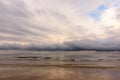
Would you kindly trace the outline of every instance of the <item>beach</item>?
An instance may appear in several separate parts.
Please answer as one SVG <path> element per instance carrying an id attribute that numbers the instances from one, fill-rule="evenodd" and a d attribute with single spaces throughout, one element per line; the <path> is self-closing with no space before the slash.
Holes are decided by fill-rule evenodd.
<path id="1" fill-rule="evenodd" d="M 0 51 L 0 80 L 119 80 L 120 78 L 120 62 L 119 60 L 120 56 L 119 52 L 91 52 L 87 51 L 83 52 L 77 51 L 79 52 L 60 52 L 56 51 L 52 52 L 31 51 Z"/>
<path id="2" fill-rule="evenodd" d="M 17 80 L 15 79 L 20 80 L 119 80 L 120 76 L 120 70 L 118 69 L 96 69 L 87 68 L 71 67 L 63 67 L 47 66 L 30 66 L 29 68 L 29 66 L 7 65 L 3 65 L 1 66 L 0 64 L 0 80 Z"/>

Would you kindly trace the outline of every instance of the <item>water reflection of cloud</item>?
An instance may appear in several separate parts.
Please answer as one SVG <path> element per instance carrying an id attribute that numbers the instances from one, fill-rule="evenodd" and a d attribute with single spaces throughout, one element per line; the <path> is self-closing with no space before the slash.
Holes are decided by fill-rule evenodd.
<path id="1" fill-rule="evenodd" d="M 72 68 L 68 67 L 70 68 L 54 67 L 24 67 L 20 68 L 20 69 L 16 67 L 17 68 L 13 67 L 15 68 L 11 68 L 7 69 L 8 68 L 1 70 L 0 68 L 0 80 L 17 80 L 15 79 L 20 80 L 119 80 L 120 71 L 116 69 L 112 70 L 114 69 L 95 69 L 79 68 L 74 68 L 70 67 Z M 15 72 L 13 73 L 10 72 Z M 4 76 L 5 75 L 7 76 Z"/>
<path id="2" fill-rule="evenodd" d="M 55 69 L 50 71 L 50 74 L 49 79 L 55 79 L 53 78 L 60 79 L 64 79 L 68 77 L 69 77 L 70 74 L 72 74 L 72 71 L 64 70 L 66 69 L 63 68 L 59 69 Z"/>

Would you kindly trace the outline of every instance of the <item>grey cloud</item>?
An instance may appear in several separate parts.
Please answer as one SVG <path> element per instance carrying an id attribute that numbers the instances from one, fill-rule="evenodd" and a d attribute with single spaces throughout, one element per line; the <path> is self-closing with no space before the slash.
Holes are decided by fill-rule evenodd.
<path id="1" fill-rule="evenodd" d="M 98 1 L 94 0 L 92 2 L 87 0 L 88 2 L 80 0 L 72 1 L 74 0 L 65 0 L 65 2 L 64 2 L 60 0 L 58 2 L 55 0 L 49 2 L 49 0 L 45 1 L 46 0 L 35 0 L 41 3 L 38 3 L 38 5 L 34 0 L 30 0 L 30 2 L 34 2 L 36 3 L 32 3 L 33 5 L 28 6 L 29 2 L 29 0 L 27 4 L 27 0 L 6 0 L 9 4 L 5 4 L 4 2 L 5 0 L 1 0 L 0 3 L 0 41 L 5 41 L 9 43 L 5 43 L 4 43 L 0 45 L 0 49 L 14 49 L 33 50 L 116 50 L 120 49 L 120 42 L 118 38 L 119 38 L 119 33 L 115 31 L 112 30 L 114 26 L 110 27 L 104 27 L 103 32 L 104 30 L 104 34 L 103 37 L 106 33 L 107 37 L 108 38 L 102 39 L 96 37 L 99 36 L 94 34 L 94 30 L 92 31 L 93 28 L 97 29 L 91 25 L 97 23 L 92 23 L 92 20 L 89 28 L 89 23 L 87 24 L 86 17 L 83 19 L 83 23 L 82 24 L 82 19 L 80 19 L 84 17 L 84 15 L 81 18 L 81 14 L 84 14 L 89 11 L 94 9 L 95 7 L 104 2 L 105 1 L 97 0 Z M 65 40 L 63 38 L 63 43 L 60 43 L 57 41 L 61 35 Z M 24 42 L 28 42 L 29 44 L 24 45 L 18 44 L 16 44 L 16 42 L 20 42 L 20 43 Z M 48 36 L 52 34 L 52 40 L 55 37 L 56 42 L 51 42 L 51 37 Z M 117 17 L 118 20 L 120 16 L 120 10 L 118 10 Z M 86 7 L 86 2 L 89 5 L 87 6 Z M 9 42 L 12 42 L 14 43 L 10 44 Z M 31 8 L 36 8 L 32 10 Z M 45 42 L 47 43 L 41 43 L 43 42 L 41 41 Z M 55 2 L 55 6 L 53 5 Z M 97 27 L 100 29 L 102 28 Z M 42 21 L 43 18 L 43 23 Z M 97 30 L 96 33 L 97 34 Z"/>
<path id="2" fill-rule="evenodd" d="M 120 20 L 120 7 L 119 7 L 116 12 L 117 12 L 116 19 L 119 20 Z"/>
<path id="3" fill-rule="evenodd" d="M 9 0 L 9 5 L 5 4 L 1 1 L 0 2 L 0 33 L 6 34 L 9 35 L 14 35 L 14 37 L 3 36 L 1 35 L 2 38 L 0 40 L 4 40 L 3 39 L 7 41 L 8 40 L 19 41 L 21 41 L 16 38 L 21 37 L 22 40 L 24 40 L 29 36 L 33 36 L 37 38 L 37 37 L 41 38 L 39 37 L 45 37 L 43 38 L 47 37 L 45 32 L 49 32 L 51 30 L 47 28 L 47 27 L 39 25 L 39 26 L 35 24 L 30 23 L 27 19 L 29 19 L 32 13 L 28 11 L 26 6 L 24 2 L 21 0 L 11 0 L 10 2 Z M 34 31 L 33 31 L 31 30 L 36 30 Z M 37 31 L 38 32 L 34 32 L 36 31 Z M 29 39 L 28 41 L 30 41 Z"/>
<path id="4" fill-rule="evenodd" d="M 0 38 L 0 40 L 4 42 L 4 41 L 16 43 L 16 42 L 23 43 L 29 43 L 27 42 L 31 43 L 36 42 L 41 42 L 41 41 L 43 38 L 34 36 L 35 37 L 30 38 L 32 37 L 26 37 L 28 36 L 24 37 L 16 36 L 7 35 L 9 36 L 1 35 Z M 40 39 L 41 39 L 41 40 L 40 40 Z"/>
<path id="5" fill-rule="evenodd" d="M 117 41 L 113 40 L 114 41 L 110 40 L 109 42 L 105 41 L 105 42 L 97 40 L 74 40 L 72 41 L 65 41 L 65 42 L 61 44 L 62 43 L 53 43 L 55 44 L 51 43 L 31 43 L 27 45 L 23 45 L 25 46 L 18 44 L 4 44 L 0 45 L 0 49 L 12 49 L 17 48 L 19 50 L 120 50 L 120 46 L 118 45 L 120 45 L 119 41 L 115 40 Z"/>
<path id="6" fill-rule="evenodd" d="M 58 31 L 57 31 L 49 26 L 39 25 L 37 25 L 26 20 L 30 18 L 26 16 L 32 16 L 31 14 L 33 13 L 29 12 L 23 0 L 12 0 L 8 2 L 11 4 L 7 5 L 1 2 L 0 3 L 0 14 L 3 14 L 0 17 L 1 17 L 0 20 L 0 32 L 8 34 L 11 34 L 21 36 L 25 36 L 30 35 L 37 36 L 35 35 L 40 36 L 44 36 L 45 38 L 45 34 L 48 33 L 58 33 Z M 29 28 L 33 29 L 39 32 L 39 33 L 31 31 Z M 53 13 L 55 14 L 61 16 L 59 13 Z M 43 10 L 42 12 L 44 12 Z"/>
<path id="7" fill-rule="evenodd" d="M 1 16 L 0 21 L 0 32 L 8 34 L 18 35 L 19 36 L 32 35 L 38 35 L 38 34 L 29 30 L 30 25 L 29 27 L 26 26 L 29 26 L 25 24 L 30 22 L 25 21 L 24 19 L 24 21 L 21 19 L 16 19 L 18 18 L 14 19 L 13 17 L 9 17 L 9 19 L 6 18 L 8 17 L 4 17 L 4 20 Z M 12 20 L 9 20 L 10 19 Z"/>
<path id="8" fill-rule="evenodd" d="M 10 2 L 9 0 L 9 5 L 6 4 L 1 1 L 0 2 L 0 14 L 1 14 L 5 15 L 3 14 L 12 15 L 18 17 L 24 17 L 22 18 L 29 17 L 31 15 L 32 15 L 30 11 L 29 12 L 23 0 L 11 0 Z"/>
<path id="9" fill-rule="evenodd" d="M 66 20 L 67 16 L 65 14 L 61 13 L 58 11 L 54 11 L 53 9 L 49 9 L 47 10 L 43 8 L 42 9 L 36 10 L 36 13 L 40 15 L 50 15 L 58 20 L 60 19 L 61 20 Z"/>
<path id="10" fill-rule="evenodd" d="M 24 36 L 37 36 L 41 37 L 40 36 L 45 38 L 46 37 L 48 38 L 47 34 L 61 34 L 65 31 L 63 31 L 58 28 L 57 29 L 58 24 L 57 26 L 56 24 L 56 28 L 52 27 L 46 24 L 47 25 L 42 25 L 42 23 L 39 25 L 33 23 L 35 22 L 32 22 L 32 23 L 27 20 L 31 17 L 34 17 L 33 12 L 31 12 L 26 8 L 28 7 L 24 1 L 22 0 L 12 0 L 10 1 L 6 1 L 10 4 L 9 5 L 7 4 L 3 4 L 5 3 L 1 1 L 0 4 L 1 8 L 0 6 L 0 12 L 1 16 L 0 21 L 0 33 L 4 33 L 18 36 L 22 38 Z M 42 8 L 40 11 L 38 9 L 39 14 L 40 12 L 39 17 L 41 13 L 42 14 L 45 16 L 50 14 L 51 18 L 56 18 L 53 20 L 59 20 L 57 21 L 61 24 L 63 24 L 67 22 L 71 22 L 69 21 L 70 20 L 66 21 L 67 17 L 66 15 L 60 12 L 53 9 L 51 10 Z M 35 30 L 35 31 L 32 31 L 31 29 Z M 37 32 L 35 32 L 36 30 Z"/>
<path id="11" fill-rule="evenodd" d="M 30 32 L 30 31 L 26 29 L 27 28 L 23 26 L 28 26 L 23 24 L 25 23 L 29 23 L 24 19 L 27 19 L 30 14 L 30 13 L 26 8 L 24 2 L 21 0 L 11 0 L 10 2 L 9 0 L 9 5 L 6 4 L 1 1 L 0 2 L 0 15 L 1 13 L 0 18 L 0 32 L 10 34 L 20 35 L 31 34 L 36 34 L 32 32 Z"/>

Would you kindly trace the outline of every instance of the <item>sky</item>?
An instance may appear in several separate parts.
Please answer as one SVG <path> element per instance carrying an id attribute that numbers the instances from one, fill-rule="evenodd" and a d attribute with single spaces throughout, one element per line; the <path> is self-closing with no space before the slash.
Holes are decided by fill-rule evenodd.
<path id="1" fill-rule="evenodd" d="M 16 47 L 16 46 L 20 48 L 33 47 L 43 48 L 48 48 L 57 49 L 55 48 L 66 49 L 64 48 L 70 49 L 77 48 L 77 49 L 81 48 L 90 49 L 96 49 L 105 50 L 103 49 L 115 50 L 119 49 L 120 51 L 120 0 L 0 0 L 0 48 L 5 48 Z"/>

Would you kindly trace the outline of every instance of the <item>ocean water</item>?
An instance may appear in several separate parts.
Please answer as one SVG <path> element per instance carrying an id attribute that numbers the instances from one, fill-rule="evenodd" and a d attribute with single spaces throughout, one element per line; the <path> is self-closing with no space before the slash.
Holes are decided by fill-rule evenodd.
<path id="1" fill-rule="evenodd" d="M 72 66 L 70 65 L 79 66 L 91 66 L 108 67 L 120 67 L 120 52 L 118 51 L 111 51 L 107 52 L 103 51 L 99 52 L 93 51 L 18 51 L 12 50 L 4 51 L 6 50 L 1 50 L 0 53 L 0 64 L 16 64 L 33 65 L 67 65 Z"/>
<path id="2" fill-rule="evenodd" d="M 0 80 L 120 80 L 120 52 L 105 52 L 87 51 L 24 51 L 6 50 L 8 51 L 1 50 L 0 53 Z"/>

